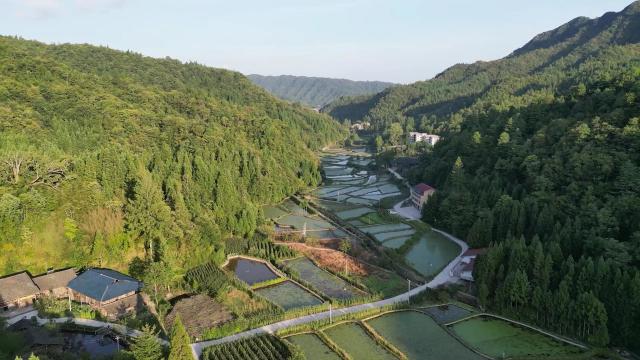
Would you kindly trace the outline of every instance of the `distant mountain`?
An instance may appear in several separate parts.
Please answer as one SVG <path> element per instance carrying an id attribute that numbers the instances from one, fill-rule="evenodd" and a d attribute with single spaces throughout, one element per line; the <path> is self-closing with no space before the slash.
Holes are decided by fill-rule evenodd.
<path id="1" fill-rule="evenodd" d="M 375 81 L 355 81 L 343 79 L 339 79 L 285 75 L 277 76 L 248 75 L 248 78 L 257 85 L 262 87 L 276 96 L 289 101 L 298 102 L 317 108 L 321 107 L 343 96 L 355 96 L 375 94 L 395 85 L 391 83 Z"/>
<path id="2" fill-rule="evenodd" d="M 523 106 L 532 101 L 549 95 L 553 90 L 570 84 L 569 79 L 586 78 L 598 68 L 616 68 L 637 59 L 640 39 L 640 2 L 635 2 L 619 13 L 610 12 L 597 19 L 579 17 L 551 31 L 540 34 L 505 58 L 494 61 L 455 65 L 430 80 L 417 82 L 409 85 L 390 88 L 379 94 L 341 99 L 324 107 L 322 111 L 340 119 L 358 120 L 366 117 L 379 129 L 383 129 L 393 122 L 411 118 L 417 126 L 421 125 L 428 129 L 445 129 L 457 123 L 449 121 L 452 114 L 469 112 L 489 104 L 497 108 L 508 106 Z"/>

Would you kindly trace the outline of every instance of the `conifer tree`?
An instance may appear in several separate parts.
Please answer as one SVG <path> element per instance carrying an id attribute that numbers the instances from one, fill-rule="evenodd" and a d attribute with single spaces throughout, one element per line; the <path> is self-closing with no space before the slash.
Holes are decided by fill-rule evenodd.
<path id="1" fill-rule="evenodd" d="M 168 360 L 191 360 L 193 357 L 191 348 L 189 335 L 188 335 L 179 315 L 175 318 L 172 330 L 170 343 L 171 348 Z"/>

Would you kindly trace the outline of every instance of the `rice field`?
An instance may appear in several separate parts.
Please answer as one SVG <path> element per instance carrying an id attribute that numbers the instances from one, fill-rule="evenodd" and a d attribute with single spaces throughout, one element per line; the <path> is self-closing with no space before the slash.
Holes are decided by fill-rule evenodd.
<path id="1" fill-rule="evenodd" d="M 376 234 L 384 232 L 388 232 L 404 230 L 411 229 L 411 226 L 403 223 L 398 223 L 394 224 L 384 224 L 380 225 L 366 226 L 359 229 L 365 232 L 372 234 Z"/>
<path id="2" fill-rule="evenodd" d="M 373 212 L 373 210 L 369 208 L 363 207 L 359 207 L 354 209 L 337 212 L 336 215 L 340 218 L 345 220 L 354 219 L 358 218 L 365 214 L 372 212 Z"/>
<path id="3" fill-rule="evenodd" d="M 366 294 L 364 292 L 354 287 L 340 278 L 318 267 L 306 257 L 284 261 L 285 265 L 296 272 L 300 278 L 325 295 L 330 298 L 341 299 L 347 299 Z"/>
<path id="4" fill-rule="evenodd" d="M 284 281 L 284 282 L 274 285 L 261 288 L 254 290 L 255 292 L 269 301 L 277 305 L 286 310 L 318 305 L 322 303 L 323 301 L 299 285 L 291 281 Z"/>
<path id="5" fill-rule="evenodd" d="M 286 338 L 286 340 L 299 347 L 305 355 L 306 359 L 323 360 L 341 360 L 341 357 L 332 350 L 316 335 L 311 333 L 295 335 Z"/>
<path id="6" fill-rule="evenodd" d="M 382 245 L 387 248 L 394 249 L 398 249 L 402 247 L 411 237 L 400 237 L 398 238 L 393 238 L 382 242 Z"/>
<path id="7" fill-rule="evenodd" d="M 551 357 L 563 356 L 580 353 L 580 348 L 559 341 L 536 331 L 501 320 L 489 317 L 476 317 L 453 325 L 449 327 L 460 339 L 471 347 L 486 355 L 497 358 L 510 357 L 528 357 L 537 359 Z"/>
<path id="8" fill-rule="evenodd" d="M 367 333 L 364 328 L 356 323 L 344 323 L 324 330 L 324 333 L 343 350 L 350 355 L 352 359 L 375 360 L 394 360 L 397 358 L 390 353 L 387 349 L 380 345 L 371 337 Z"/>
<path id="9" fill-rule="evenodd" d="M 447 324 L 464 318 L 471 315 L 474 312 L 452 304 L 443 305 L 421 309 L 427 313 L 439 324 Z"/>
<path id="10" fill-rule="evenodd" d="M 411 229 L 407 229 L 409 230 L 405 230 L 390 232 L 378 233 L 373 235 L 376 240 L 380 242 L 384 242 L 385 241 L 393 238 L 404 237 L 409 237 L 415 234 L 415 230 Z"/>
<path id="11" fill-rule="evenodd" d="M 466 347 L 450 335 L 433 320 L 428 315 L 413 311 L 405 311 L 387 314 L 367 321 L 367 323 L 409 358 L 419 360 L 423 359 L 456 360 L 462 359 L 477 360 L 484 359 Z"/>

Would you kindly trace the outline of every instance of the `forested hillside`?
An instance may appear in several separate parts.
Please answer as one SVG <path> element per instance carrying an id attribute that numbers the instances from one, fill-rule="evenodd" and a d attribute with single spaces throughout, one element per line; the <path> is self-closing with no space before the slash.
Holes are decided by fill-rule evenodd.
<path id="1" fill-rule="evenodd" d="M 410 85 L 393 87 L 368 98 L 342 99 L 325 107 L 323 111 L 339 119 L 362 120 L 370 121 L 375 128 L 381 131 L 389 128 L 391 123 L 398 122 L 405 128 L 439 132 L 457 129 L 462 117 L 490 105 L 497 110 L 506 109 L 512 106 L 525 106 L 531 102 L 550 97 L 557 88 L 566 88 L 567 80 L 578 76 L 589 77 L 592 72 L 622 66 L 638 56 L 638 48 L 629 49 L 629 44 L 637 44 L 640 40 L 640 2 L 635 2 L 620 13 L 608 13 L 598 19 L 578 18 L 552 31 L 540 35 L 504 59 L 467 65 L 455 65 L 430 80 L 415 83 Z"/>
<path id="2" fill-rule="evenodd" d="M 295 76 L 286 75 L 276 76 L 248 75 L 249 78 L 256 84 L 266 89 L 274 95 L 286 100 L 294 102 L 298 102 L 316 108 L 321 107 L 343 96 L 354 96 L 375 94 L 395 84 L 376 81 L 355 81 L 343 79 Z"/>
<path id="3" fill-rule="evenodd" d="M 276 99 L 238 73 L 168 59 L 154 59 L 135 54 L 86 45 L 49 45 L 7 37 L 0 38 L 0 275 L 25 268 L 37 273 L 48 267 L 96 265 L 125 269 L 130 259 L 137 255 L 163 261 L 176 270 L 209 260 L 216 254 L 223 254 L 223 239 L 228 235 L 250 236 L 259 225 L 262 217 L 259 205 L 276 201 L 321 180 L 313 150 L 344 136 L 340 127 L 328 117 Z"/>
<path id="4" fill-rule="evenodd" d="M 429 201 L 424 211 L 426 221 L 466 239 L 472 247 L 490 247 L 488 254 L 479 260 L 474 274 L 481 302 L 490 308 L 599 345 L 608 343 L 638 348 L 640 335 L 640 101 L 640 66 L 623 68 L 615 72 L 594 72 L 589 82 L 577 81 L 570 89 L 525 107 L 497 110 L 490 107 L 464 119 L 459 133 L 451 134 L 434 148 L 413 175 L 413 179 L 426 181 L 440 189 Z"/>

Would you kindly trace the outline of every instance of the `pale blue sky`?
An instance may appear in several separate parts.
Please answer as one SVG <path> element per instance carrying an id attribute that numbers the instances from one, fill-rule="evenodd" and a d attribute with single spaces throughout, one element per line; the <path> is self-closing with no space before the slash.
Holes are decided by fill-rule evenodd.
<path id="1" fill-rule="evenodd" d="M 506 55 L 538 33 L 554 28 L 578 16 L 597 17 L 608 11 L 620 11 L 632 0 L 263 0 L 198 1 L 194 0 L 0 0 L 0 35 L 16 35 L 49 43 L 90 43 L 160 57 L 164 56 L 251 73 L 270 75 L 286 74 L 335 77 L 359 80 L 381 80 L 405 83 L 429 78 L 455 63 L 497 59 Z"/>

